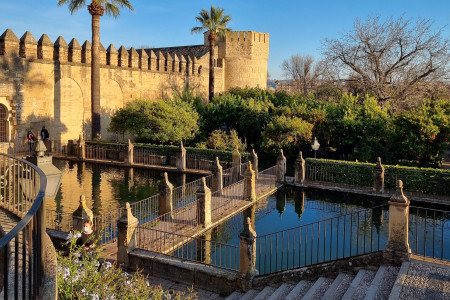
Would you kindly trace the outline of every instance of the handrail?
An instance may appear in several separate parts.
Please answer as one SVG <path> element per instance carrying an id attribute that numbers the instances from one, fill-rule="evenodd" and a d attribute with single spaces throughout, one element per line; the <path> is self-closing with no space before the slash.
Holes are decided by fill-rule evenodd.
<path id="1" fill-rule="evenodd" d="M 1 156 L 5 156 L 29 165 L 40 175 L 41 179 L 40 188 L 35 200 L 34 200 L 32 205 L 25 216 L 21 219 L 13 229 L 8 232 L 5 236 L 0 239 L 0 250 L 4 247 L 30 222 L 32 218 L 37 212 L 43 202 L 44 197 L 47 184 L 47 178 L 43 172 L 43 171 L 33 164 L 23 159 L 18 158 L 11 155 L 5 154 L 0 153 Z"/>

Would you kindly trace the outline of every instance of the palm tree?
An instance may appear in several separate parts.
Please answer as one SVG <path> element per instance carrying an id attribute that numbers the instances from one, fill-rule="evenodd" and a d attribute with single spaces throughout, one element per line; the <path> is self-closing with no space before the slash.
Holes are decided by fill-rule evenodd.
<path id="1" fill-rule="evenodd" d="M 209 32 L 209 37 L 208 35 L 210 58 L 209 65 L 209 101 L 214 97 L 214 81 L 215 77 L 214 72 L 214 49 L 215 45 L 216 37 L 224 34 L 227 32 L 231 31 L 231 28 L 227 28 L 227 24 L 231 21 L 231 17 L 224 14 L 224 9 L 217 7 L 212 6 L 209 12 L 203 8 L 197 17 L 196 15 L 196 19 L 202 26 L 192 28 L 190 33 L 201 33 L 205 30 Z"/>
<path id="2" fill-rule="evenodd" d="M 92 17 L 92 41 L 91 64 L 91 96 L 92 128 L 92 138 L 100 138 L 101 123 L 100 88 L 100 66 L 99 55 L 100 33 L 100 18 L 105 13 L 107 15 L 111 15 L 116 19 L 120 14 L 120 8 L 126 8 L 134 10 L 129 0 L 92 0 L 91 4 L 87 6 L 88 10 Z M 86 6 L 85 0 L 58 0 L 58 6 L 68 4 L 70 12 L 72 13 Z"/>

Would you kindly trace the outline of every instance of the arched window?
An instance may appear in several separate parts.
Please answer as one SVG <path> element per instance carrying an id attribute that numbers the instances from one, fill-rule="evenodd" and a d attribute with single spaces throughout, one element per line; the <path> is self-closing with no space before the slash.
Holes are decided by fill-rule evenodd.
<path id="1" fill-rule="evenodd" d="M 8 140 L 8 111 L 6 107 L 4 105 L 0 104 L 0 142 L 7 142 Z"/>

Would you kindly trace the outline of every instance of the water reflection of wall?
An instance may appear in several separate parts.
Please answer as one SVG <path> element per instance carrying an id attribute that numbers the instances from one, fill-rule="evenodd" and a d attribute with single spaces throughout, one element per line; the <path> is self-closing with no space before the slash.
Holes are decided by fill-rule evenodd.
<path id="1" fill-rule="evenodd" d="M 78 207 L 80 196 L 84 194 L 88 206 L 93 210 L 94 214 L 104 213 L 116 209 L 121 206 L 126 202 L 135 202 L 154 195 L 158 193 L 158 185 L 162 178 L 162 172 L 145 169 L 138 169 L 114 167 L 97 164 L 71 162 L 60 160 L 54 160 L 55 166 L 59 168 L 62 172 L 61 186 L 54 201 L 48 201 L 47 206 L 48 209 L 71 213 Z M 195 180 L 199 176 L 173 173 L 169 173 L 169 180 L 176 186 Z"/>

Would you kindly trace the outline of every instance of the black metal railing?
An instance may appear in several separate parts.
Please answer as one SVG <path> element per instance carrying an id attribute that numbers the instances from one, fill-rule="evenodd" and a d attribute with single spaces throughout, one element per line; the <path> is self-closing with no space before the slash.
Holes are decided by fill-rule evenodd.
<path id="1" fill-rule="evenodd" d="M 194 237 L 142 227 L 137 227 L 136 232 L 136 248 L 139 249 L 167 255 L 173 257 L 216 267 L 232 271 L 239 271 L 239 246 L 219 242 L 197 237 Z"/>
<path id="2" fill-rule="evenodd" d="M 21 220 L 0 239 L 0 251 L 3 269 L 1 271 L 3 275 L 3 299 L 37 299 L 41 290 L 45 265 L 45 254 L 43 250 L 43 235 L 45 235 L 45 209 L 43 205 L 44 196 L 47 183 L 47 178 L 41 170 L 27 161 L 0 153 L 0 187 L 1 191 L 0 202 L 0 208 L 13 214 Z M 2 223 L 3 228 L 7 222 Z"/>
<path id="3" fill-rule="evenodd" d="M 450 261 L 450 210 L 441 210 L 411 206 L 409 213 L 409 243 L 412 252 L 417 255 Z"/>
<path id="4" fill-rule="evenodd" d="M 386 222 L 388 215 L 387 205 L 382 205 L 366 209 L 301 226 L 257 237 L 256 241 L 257 253 L 256 267 L 260 275 L 264 275 L 301 267 L 308 266 L 354 256 L 371 253 L 384 249 L 388 239 L 388 222 Z"/>

